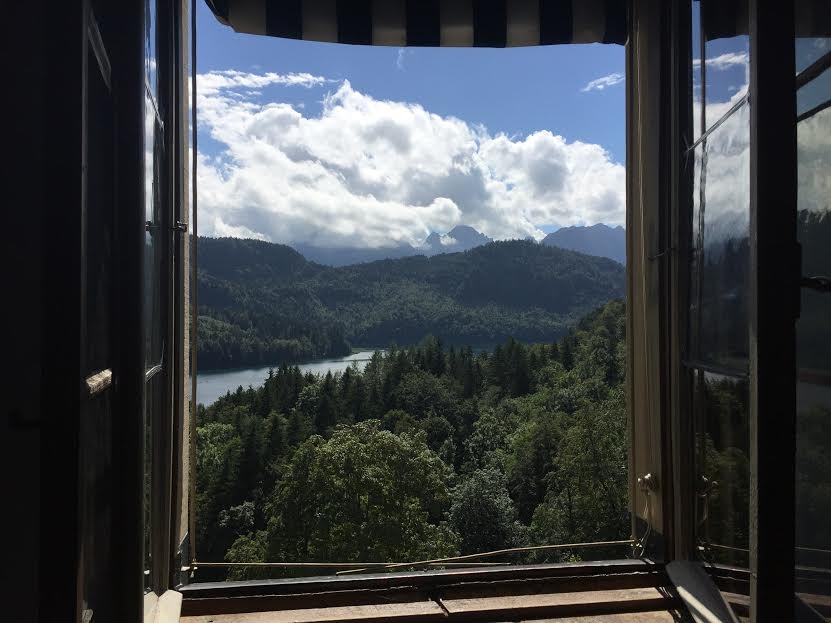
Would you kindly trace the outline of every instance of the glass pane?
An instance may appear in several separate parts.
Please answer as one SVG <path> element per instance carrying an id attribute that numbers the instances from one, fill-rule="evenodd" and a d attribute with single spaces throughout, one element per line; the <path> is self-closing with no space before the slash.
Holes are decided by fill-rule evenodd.
<path id="1" fill-rule="evenodd" d="M 145 0 L 145 67 L 146 81 L 153 99 L 158 102 L 157 60 L 157 10 L 155 0 Z"/>
<path id="2" fill-rule="evenodd" d="M 701 101 L 702 93 L 703 73 L 701 49 L 702 38 L 701 27 L 701 6 L 700 2 L 696 1 L 691 4 L 692 11 L 691 24 L 692 79 L 693 115 L 693 134 L 694 140 L 698 139 L 702 133 L 701 112 Z"/>
<path id="3" fill-rule="evenodd" d="M 153 413 L 157 410 L 160 397 L 159 386 L 161 375 L 156 375 L 145 385 L 145 424 L 144 429 L 145 433 L 144 444 L 144 503 L 144 587 L 146 592 L 152 590 L 151 564 L 152 560 L 152 493 L 153 453 Z"/>
<path id="4" fill-rule="evenodd" d="M 746 95 L 749 81 L 749 37 L 745 35 L 740 36 L 710 40 L 705 45 L 704 73 L 706 96 L 706 129 L 711 128 L 738 102 Z"/>
<path id="5" fill-rule="evenodd" d="M 697 83 L 700 88 L 695 92 L 695 123 L 698 131 L 703 123 L 704 131 L 713 127 L 746 94 L 749 81 L 749 37 L 746 33 L 747 3 L 739 1 L 726 4 L 715 0 L 703 0 L 693 3 L 693 39 L 692 43 L 694 68 L 699 75 L 694 75 L 694 88 Z M 703 98 L 706 109 L 704 122 L 701 118 L 700 102 Z"/>
<path id="6" fill-rule="evenodd" d="M 696 535 L 701 555 L 707 561 L 746 567 L 748 563 L 749 507 L 749 454 L 748 381 L 743 378 L 694 370 L 694 402 L 693 407 L 696 435 L 696 470 L 698 491 L 696 521 Z"/>
<path id="7" fill-rule="evenodd" d="M 712 365 L 742 371 L 746 370 L 748 350 L 749 189 L 749 108 L 746 104 L 731 115 L 695 149 L 692 245 L 694 262 L 691 297 L 691 317 L 690 354 L 694 359 Z"/>
<path id="8" fill-rule="evenodd" d="M 831 69 L 828 69 L 798 90 L 797 95 L 797 114 L 801 119 L 815 114 L 824 110 L 831 96 Z M 820 134 L 816 138 L 822 140 L 827 144 L 829 136 Z M 815 122 L 814 125 L 820 123 L 824 127 L 828 127 L 820 122 Z"/>
<path id="9" fill-rule="evenodd" d="M 797 72 L 800 72 L 818 60 L 823 56 L 831 52 L 831 38 L 825 37 L 805 37 L 796 39 L 796 66 Z"/>
<path id="10" fill-rule="evenodd" d="M 158 97 L 156 65 L 157 51 L 157 16 L 155 0 L 146 0 L 145 61 L 145 99 L 144 103 L 145 135 L 144 155 L 145 177 L 145 236 L 143 320 L 145 329 L 145 347 L 144 360 L 147 371 L 162 362 L 162 283 L 161 274 L 163 245 L 161 183 L 163 134 L 157 114 Z M 160 391 L 161 375 L 156 375 L 146 385 L 145 397 L 144 454 L 144 591 L 152 591 L 152 500 L 154 415 L 161 412 L 159 402 L 162 398 Z"/>
<path id="11" fill-rule="evenodd" d="M 828 520 L 831 515 L 831 460 L 828 453 L 831 448 L 831 294 L 803 287 L 800 318 L 797 324 L 797 357 L 798 373 L 797 396 L 796 533 L 797 590 L 810 603 L 812 594 L 830 595 L 831 589 L 827 583 L 816 582 L 810 576 L 831 571 L 831 525 Z M 831 276 L 831 108 L 825 108 L 798 123 L 797 127 L 798 169 L 798 234 L 802 248 L 803 276 Z M 797 92 L 799 112 L 820 106 L 831 98 L 831 72 L 827 71 Z M 808 44 L 808 40 L 797 40 L 797 67 L 806 63 L 804 51 L 816 49 Z"/>
<path id="12" fill-rule="evenodd" d="M 161 327 L 161 279 L 162 231 L 161 194 L 160 190 L 162 157 L 161 148 L 163 137 L 161 129 L 155 118 L 155 113 L 149 98 L 145 97 L 145 104 L 145 247 L 145 295 L 144 299 L 145 333 L 145 367 L 149 368 L 160 363 L 162 346 Z"/>

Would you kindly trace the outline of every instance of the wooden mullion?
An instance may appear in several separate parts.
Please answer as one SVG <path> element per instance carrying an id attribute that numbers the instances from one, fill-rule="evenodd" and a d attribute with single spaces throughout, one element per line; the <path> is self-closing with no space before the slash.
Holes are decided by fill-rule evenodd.
<path id="1" fill-rule="evenodd" d="M 671 189 L 669 198 L 671 227 L 670 237 L 675 252 L 671 254 L 669 302 L 671 306 L 670 317 L 670 353 L 668 365 L 670 372 L 670 416 L 673 487 L 673 519 L 674 555 L 676 559 L 686 560 L 694 557 L 695 533 L 694 438 L 692 408 L 691 376 L 682 362 L 686 356 L 689 298 L 689 286 L 691 259 L 690 250 L 692 216 L 693 170 L 693 153 L 686 148 L 693 142 L 691 0 L 679 0 L 673 3 L 670 87 L 672 91 L 671 147 Z"/>
<path id="2" fill-rule="evenodd" d="M 114 438 L 113 473 L 116 480 L 113 524 L 121 528 L 113 543 L 116 549 L 113 555 L 120 572 L 113 579 L 115 621 L 139 621 L 143 611 L 144 481 L 144 445 L 145 331 L 143 315 L 145 190 L 144 161 L 144 40 L 145 12 L 142 0 L 123 0 L 110 6 L 111 17 L 118 26 L 118 35 L 109 42 L 112 93 L 115 103 L 116 184 L 115 237 L 114 253 L 120 278 L 115 280 L 115 339 L 113 424 Z"/>
<path id="3" fill-rule="evenodd" d="M 750 558 L 751 619 L 755 622 L 792 620 L 794 612 L 794 578 L 796 386 L 795 321 L 799 306 L 799 253 L 796 217 L 796 123 L 794 3 L 750 0 L 750 242 L 751 279 L 750 358 Z"/>
<path id="4" fill-rule="evenodd" d="M 86 61 L 87 47 L 85 2 L 62 2 L 44 12 L 43 60 L 45 71 L 43 97 L 56 97 L 57 103 L 44 118 L 49 180 L 45 190 L 44 204 L 48 211 L 48 225 L 43 232 L 43 247 L 46 251 L 43 263 L 44 308 L 61 310 L 58 317 L 45 313 L 42 342 L 43 386 L 41 413 L 41 514 L 38 600 L 40 620 L 71 621 L 80 617 L 79 588 L 80 547 L 78 529 L 79 493 L 79 445 L 81 397 L 85 389 L 83 363 L 82 308 L 84 192 L 83 179 L 84 126 L 86 103 Z"/>

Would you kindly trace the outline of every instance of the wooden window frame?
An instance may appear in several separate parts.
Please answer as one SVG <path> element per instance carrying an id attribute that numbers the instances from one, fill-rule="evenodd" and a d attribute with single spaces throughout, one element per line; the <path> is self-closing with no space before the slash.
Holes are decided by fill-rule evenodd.
<path id="1" fill-rule="evenodd" d="M 793 58 L 793 3 L 783 2 L 774 7 L 757 0 L 750 0 L 751 82 L 751 260 L 753 284 L 751 295 L 751 518 L 750 614 L 754 621 L 780 620 L 793 614 L 793 541 L 786 532 L 793 523 L 793 448 L 789 442 L 795 433 L 790 422 L 782 426 L 772 415 L 793 411 L 795 385 L 773 373 L 781 366 L 795 365 L 793 354 L 794 297 L 781 295 L 794 283 L 795 249 L 790 240 L 781 245 L 781 231 L 795 232 L 795 220 L 788 210 L 776 210 L 777 205 L 795 205 L 795 161 L 782 175 L 782 149 L 789 149 L 796 131 L 779 117 L 793 107 L 794 90 L 781 81 L 793 80 L 792 65 L 781 59 Z M 693 437 L 689 384 L 680 362 L 686 322 L 686 272 L 689 234 L 685 217 L 690 207 L 691 172 L 683 150 L 692 138 L 690 16 L 690 0 L 632 0 L 630 9 L 652 14 L 656 50 L 661 51 L 654 71 L 645 77 L 647 87 L 658 83 L 657 152 L 651 160 L 650 196 L 643 205 L 652 211 L 648 243 L 635 240 L 628 226 L 628 251 L 637 250 L 656 266 L 657 299 L 652 298 L 654 330 L 649 340 L 656 340 L 661 370 L 647 399 L 655 408 L 649 417 L 630 408 L 630 424 L 639 420 L 657 443 L 657 464 L 643 466 L 635 458 L 629 467 L 634 532 L 638 533 L 638 477 L 656 471 L 660 474 L 660 518 L 653 527 L 661 543 L 654 553 L 666 560 L 695 560 L 694 519 L 694 470 L 691 447 Z M 322 592 L 342 589 L 345 580 L 334 576 L 301 582 L 294 580 L 180 584 L 186 608 L 195 600 L 292 593 L 300 588 Z M 598 572 L 617 574 L 626 566 L 619 562 L 607 561 L 588 565 L 520 566 L 498 572 L 514 578 L 532 578 L 539 573 L 588 579 Z M 389 574 L 381 576 L 362 576 L 349 580 L 350 590 L 377 591 L 415 580 L 413 574 Z M 459 572 L 417 572 L 433 589 L 459 577 Z M 465 571 L 465 577 L 496 583 L 494 570 Z M 627 123 L 629 127 L 638 92 L 630 87 L 627 99 Z M 631 83 L 636 64 L 629 51 L 627 44 L 627 86 Z M 167 537 L 168 567 L 164 577 L 171 578 L 172 543 Z M 632 128 L 627 129 L 627 162 L 634 162 L 631 146 Z M 632 455 L 648 440 L 634 437 Z M 626 266 L 630 283 L 638 270 L 630 263 Z M 627 219 L 635 205 L 627 190 Z M 642 562 L 653 570 L 663 570 L 662 563 Z M 170 456 L 169 471 L 173 474 L 174 458 Z M 699 587 L 709 593 L 712 583 Z M 787 258 L 784 265 L 771 259 Z M 767 173 L 775 167 L 777 176 Z"/>

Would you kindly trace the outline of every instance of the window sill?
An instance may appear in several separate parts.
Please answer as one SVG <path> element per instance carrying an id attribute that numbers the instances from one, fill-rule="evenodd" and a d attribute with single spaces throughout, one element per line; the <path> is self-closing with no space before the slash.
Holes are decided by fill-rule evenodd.
<path id="1" fill-rule="evenodd" d="M 494 621 L 604 615 L 600 621 L 661 621 L 684 620 L 681 603 L 662 565 L 643 561 L 626 560 L 597 563 L 519 566 L 510 568 L 468 569 L 281 580 L 226 583 L 195 584 L 183 587 L 182 621 L 189 623 L 261 623 L 388 620 L 425 621 L 441 619 L 447 621 Z"/>

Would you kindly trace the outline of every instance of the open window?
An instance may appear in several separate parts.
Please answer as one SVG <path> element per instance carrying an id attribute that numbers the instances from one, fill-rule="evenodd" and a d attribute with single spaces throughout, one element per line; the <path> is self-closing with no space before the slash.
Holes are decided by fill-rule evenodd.
<path id="1" fill-rule="evenodd" d="M 629 542 L 653 586 L 672 586 L 664 574 L 664 562 L 680 559 L 701 562 L 740 613 L 751 603 L 762 604 L 750 569 L 757 569 L 769 551 L 781 555 L 750 518 L 768 503 L 760 450 L 767 441 L 767 408 L 786 412 L 794 387 L 782 382 L 776 405 L 759 400 L 773 388 L 761 382 L 776 371 L 788 378 L 795 311 L 782 302 L 771 310 L 769 298 L 775 288 L 794 289 L 793 271 L 771 272 L 769 254 L 781 246 L 786 266 L 795 243 L 767 241 L 775 229 L 795 234 L 792 220 L 769 218 L 771 196 L 760 196 L 760 171 L 771 165 L 771 149 L 789 144 L 793 123 L 768 111 L 787 110 L 787 98 L 773 98 L 771 84 L 786 79 L 759 50 L 762 41 L 793 49 L 793 35 L 772 23 L 783 15 L 739 2 L 723 6 L 705 2 L 655 4 L 636 2 L 591 13 L 571 7 L 571 12 L 550 13 L 533 3 L 523 6 L 474 3 L 472 9 L 452 9 L 439 3 L 430 8 L 410 6 L 403 12 L 373 10 L 371 5 L 329 11 L 305 2 L 295 9 L 236 4 L 211 5 L 218 18 L 241 32 L 355 44 L 506 46 L 589 41 L 627 43 L 627 369 Z M 192 584 L 183 588 L 194 613 L 207 612 L 221 595 L 250 596 L 249 608 L 301 607 L 290 585 L 276 581 L 265 584 Z M 450 577 L 445 570 L 425 573 L 421 583 L 439 595 L 437 603 L 452 614 L 451 597 L 470 596 L 456 585 L 487 578 L 497 586 L 495 570 L 455 571 Z M 499 571 L 501 579 L 535 576 L 541 588 L 569 572 L 579 576 L 613 572 L 614 563 L 578 567 L 540 566 Z M 412 570 L 403 580 L 399 574 L 367 576 L 348 585 L 387 590 L 393 584 L 413 581 Z M 346 578 L 301 581 L 302 590 L 339 590 Z M 437 556 L 428 564 L 444 566 L 486 559 Z M 794 180 L 783 172 L 778 192 L 782 199 L 795 189 Z M 752 93 L 771 105 L 760 105 L 758 115 L 750 102 Z M 552 36 L 553 26 L 572 19 L 572 26 Z M 263 570 L 280 562 L 258 560 Z M 659 609 L 671 609 L 676 602 L 659 602 Z M 402 601 L 420 601 L 417 592 Z M 760 576 L 762 585 L 777 574 Z M 407 565 L 382 565 L 384 571 Z"/>
<path id="2" fill-rule="evenodd" d="M 526 559 L 522 565 L 454 568 L 480 559 L 405 561 L 407 570 L 212 583 L 199 581 L 200 548 L 195 484 L 197 289 L 196 193 L 188 142 L 190 96 L 199 93 L 198 79 L 188 87 L 188 46 L 195 36 L 192 5 L 154 0 L 110 4 L 87 0 L 37 8 L 45 26 L 39 62 L 47 83 L 65 98 L 50 115 L 29 114 L 51 137 L 50 183 L 42 189 L 48 224 L 34 249 L 44 267 L 20 267 L 43 282 L 43 348 L 26 365 L 41 375 L 41 419 L 10 418 L 16 431 L 40 429 L 40 616 L 45 620 L 158 619 L 182 594 L 185 617 L 231 621 L 245 612 L 280 612 L 273 617 L 337 619 L 410 617 L 490 620 L 616 614 L 663 620 L 702 608 L 728 618 L 737 613 L 757 621 L 827 616 L 829 538 L 826 533 L 828 377 L 828 156 L 829 14 L 824 2 L 690 1 L 569 2 L 437 1 L 431 2 L 209 1 L 217 17 L 240 31 L 345 44 L 498 46 L 594 41 L 626 44 L 626 390 L 629 527 L 625 539 L 602 547 L 636 546 L 634 558 L 576 563 Z"/>

